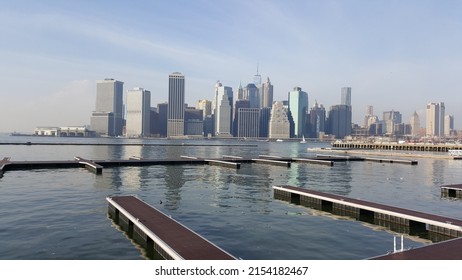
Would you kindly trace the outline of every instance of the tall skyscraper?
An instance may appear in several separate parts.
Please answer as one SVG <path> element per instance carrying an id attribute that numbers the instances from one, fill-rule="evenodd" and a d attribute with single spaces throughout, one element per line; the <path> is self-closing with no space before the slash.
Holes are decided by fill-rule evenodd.
<path id="1" fill-rule="evenodd" d="M 243 89 L 242 85 L 240 81 L 236 94 L 236 98 L 235 96 L 236 101 L 238 100 L 242 100 L 247 99 L 244 96 L 244 87 Z"/>
<path id="2" fill-rule="evenodd" d="M 260 109 L 260 124 L 259 131 L 260 129 L 259 137 L 264 138 L 268 138 L 269 132 L 269 125 L 271 114 L 271 108 L 267 107 L 265 107 Z"/>
<path id="3" fill-rule="evenodd" d="M 290 123 L 288 114 L 288 110 L 281 101 L 275 101 L 272 106 L 269 127 L 269 138 L 274 139 L 286 139 L 290 138 Z"/>
<path id="4" fill-rule="evenodd" d="M 135 88 L 135 89 L 127 91 L 126 102 L 126 130 L 125 134 L 129 137 L 145 137 L 150 136 L 150 122 L 151 100 L 151 96 L 150 91 L 145 90 L 142 88 Z"/>
<path id="5" fill-rule="evenodd" d="M 238 130 L 237 137 L 255 138 L 259 138 L 260 115 L 260 108 L 238 108 Z"/>
<path id="6" fill-rule="evenodd" d="M 326 111 L 323 105 L 322 104 L 318 105 L 317 101 L 315 101 L 315 105 L 310 109 L 309 120 L 309 128 L 310 126 L 309 137 L 312 138 L 317 138 L 319 137 L 321 132 L 325 132 L 325 127 Z"/>
<path id="7" fill-rule="evenodd" d="M 366 111 L 366 113 L 364 119 L 364 127 L 367 128 L 368 128 L 368 124 L 370 119 L 370 117 L 374 116 L 373 113 L 373 107 L 372 105 L 368 105 Z"/>
<path id="8" fill-rule="evenodd" d="M 158 132 L 160 137 L 167 137 L 167 129 L 168 109 L 168 103 L 161 103 L 157 105 L 158 119 Z"/>
<path id="9" fill-rule="evenodd" d="M 351 121 L 352 117 L 351 106 L 345 105 L 335 105 L 330 108 L 328 120 L 329 124 L 329 133 L 336 136 L 337 139 L 342 139 L 346 136 L 351 135 L 352 125 Z"/>
<path id="10" fill-rule="evenodd" d="M 402 123 L 402 116 L 400 112 L 398 111 L 390 110 L 392 111 L 387 111 L 383 112 L 383 121 L 385 125 L 384 129 L 384 133 L 392 135 L 395 135 L 395 126 L 396 126 Z"/>
<path id="11" fill-rule="evenodd" d="M 179 72 L 175 72 L 169 75 L 169 91 L 168 98 L 167 137 L 171 137 L 184 136 L 184 123 L 185 101 L 185 76 Z"/>
<path id="12" fill-rule="evenodd" d="M 254 84 L 250 83 L 252 84 L 248 84 L 244 89 L 244 98 L 245 100 L 249 100 L 250 104 L 250 108 L 260 108 L 260 104 L 259 91 L 258 87 Z"/>
<path id="13" fill-rule="evenodd" d="M 261 100 L 261 108 L 270 108 L 272 107 L 273 99 L 273 86 L 270 81 L 269 77 L 268 76 L 266 82 L 262 84 L 261 91 L 262 89 Z"/>
<path id="14" fill-rule="evenodd" d="M 445 125 L 444 131 L 444 135 L 446 136 L 450 136 L 452 131 L 454 130 L 454 116 L 452 115 L 447 115 L 445 116 L 444 127 Z"/>
<path id="15" fill-rule="evenodd" d="M 414 112 L 411 116 L 410 122 L 411 128 L 411 134 L 414 136 L 418 136 L 420 132 L 420 120 L 419 116 L 415 110 Z"/>
<path id="16" fill-rule="evenodd" d="M 97 134 L 111 136 L 118 136 L 122 135 L 124 123 L 123 114 L 123 82 L 112 79 L 106 79 L 97 81 L 96 103 L 95 110 L 92 114 L 91 121 L 91 127 Z"/>
<path id="17" fill-rule="evenodd" d="M 294 138 L 302 138 L 305 132 L 306 122 L 308 110 L 308 95 L 306 92 L 302 91 L 300 87 L 294 87 L 294 89 L 288 93 L 289 110 L 294 122 Z"/>
<path id="18" fill-rule="evenodd" d="M 344 87 L 342 88 L 341 89 L 341 105 L 345 105 L 352 106 L 351 103 L 351 87 Z"/>
<path id="19" fill-rule="evenodd" d="M 218 81 L 215 87 L 215 99 L 216 103 L 215 114 L 215 135 L 223 137 L 232 137 L 232 129 L 233 95 L 232 87 L 224 86 Z"/>
<path id="20" fill-rule="evenodd" d="M 250 108 L 250 104 L 249 100 L 236 100 L 235 103 L 234 108 L 233 119 L 232 124 L 233 122 L 233 129 L 232 129 L 234 138 L 235 137 L 238 137 L 238 133 L 239 115 L 239 109 L 242 108 Z"/>
<path id="21" fill-rule="evenodd" d="M 444 125 L 445 107 L 443 102 L 439 102 L 441 103 L 429 103 L 427 104 L 426 115 L 426 132 L 427 136 L 436 137 L 443 137 L 444 135 Z"/>

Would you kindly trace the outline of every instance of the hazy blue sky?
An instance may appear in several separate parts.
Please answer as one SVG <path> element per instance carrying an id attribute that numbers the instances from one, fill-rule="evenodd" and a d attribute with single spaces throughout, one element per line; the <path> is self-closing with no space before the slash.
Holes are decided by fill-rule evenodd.
<path id="1" fill-rule="evenodd" d="M 124 90 L 141 87 L 152 91 L 152 106 L 167 100 L 169 73 L 179 71 L 186 75 L 186 102 L 194 106 L 198 99 L 212 99 L 216 80 L 235 89 L 241 80 L 244 85 L 252 81 L 258 64 L 263 79 L 269 76 L 274 86 L 274 100 L 284 100 L 291 89 L 297 85 L 309 93 L 310 108 L 316 99 L 327 108 L 340 102 L 340 88 L 347 86 L 352 87 L 353 121 L 362 124 L 367 105 L 373 105 L 375 114 L 382 118 L 382 112 L 394 109 L 403 113 L 403 121 L 408 122 L 412 111 L 417 110 L 424 125 L 426 103 L 431 102 L 445 102 L 447 114 L 455 115 L 456 128 L 461 128 L 462 116 L 459 111 L 462 107 L 462 1 L 378 1 L 330 1 L 326 0 L 246 1 L 217 0 L 199 1 L 44 1 L 0 0 L 0 132 L 32 132 L 36 126 L 82 125 L 90 123 L 90 116 L 95 107 L 96 81 L 108 77 L 124 81 Z"/>

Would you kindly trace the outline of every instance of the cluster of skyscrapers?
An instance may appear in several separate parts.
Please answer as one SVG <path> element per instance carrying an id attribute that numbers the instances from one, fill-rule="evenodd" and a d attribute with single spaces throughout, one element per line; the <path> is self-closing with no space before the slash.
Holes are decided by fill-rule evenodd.
<path id="1" fill-rule="evenodd" d="M 189 107 L 185 102 L 185 76 L 178 72 L 170 73 L 168 83 L 168 102 L 159 104 L 155 107 L 151 107 L 151 92 L 142 88 L 135 88 L 126 92 L 126 101 L 124 105 L 123 82 L 112 79 L 97 81 L 96 105 L 91 117 L 91 129 L 99 135 L 108 136 L 143 137 L 166 137 L 170 138 L 195 136 L 228 138 L 232 137 L 247 138 L 281 139 L 296 138 L 322 138 L 327 137 L 341 139 L 347 136 L 404 135 L 419 131 L 420 125 L 416 112 L 411 119 L 411 124 L 402 124 L 401 115 L 398 111 L 383 112 L 383 121 L 373 114 L 372 105 L 368 108 L 363 127 L 352 123 L 351 87 L 341 88 L 340 104 L 331 106 L 329 111 L 316 101 L 309 109 L 308 93 L 296 86 L 289 92 L 285 101 L 273 101 L 273 85 L 268 77 L 263 84 L 257 70 L 253 83 L 244 86 L 240 83 L 236 90 L 218 81 L 215 86 L 213 100 L 199 100 L 195 107 Z M 427 135 L 442 136 L 447 126 L 446 131 L 453 130 L 453 116 L 444 116 L 444 103 L 429 103 L 427 110 Z M 452 118 L 452 124 L 445 125 L 445 119 Z"/>

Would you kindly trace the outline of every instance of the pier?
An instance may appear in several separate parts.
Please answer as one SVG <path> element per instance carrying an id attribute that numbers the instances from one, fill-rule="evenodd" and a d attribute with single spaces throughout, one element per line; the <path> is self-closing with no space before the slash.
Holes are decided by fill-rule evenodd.
<path id="1" fill-rule="evenodd" d="M 413 249 L 375 257 L 370 260 L 462 260 L 462 238 L 458 238 L 456 239 L 448 240 L 418 248 Z"/>
<path id="2" fill-rule="evenodd" d="M 384 143 L 375 143 L 353 142 L 345 142 L 337 141 L 332 143 L 332 147 L 336 148 L 347 149 L 355 149 L 378 150 L 390 150 L 413 151 L 419 151 L 442 152 L 447 152 L 450 150 L 462 150 L 462 145 L 448 145 L 444 144 L 422 143 L 398 143 L 394 142 Z"/>
<path id="3" fill-rule="evenodd" d="M 0 177 L 2 177 L 4 172 L 4 167 L 10 163 L 10 158 L 8 157 L 4 157 L 0 162 Z"/>
<path id="4" fill-rule="evenodd" d="M 81 157 L 74 157 L 74 160 L 44 161 L 13 161 L 7 157 L 0 161 L 0 175 L 7 171 L 18 170 L 48 169 L 75 168 L 85 167 L 90 171 L 98 175 L 102 174 L 103 170 L 107 168 L 138 166 L 165 165 L 212 165 L 236 169 L 240 169 L 242 164 L 249 164 L 253 163 L 275 165 L 290 168 L 292 163 L 300 163 L 317 164 L 332 167 L 335 162 L 356 161 L 372 160 L 367 158 L 347 156 L 319 155 L 313 158 L 306 158 L 298 157 L 294 158 L 266 155 L 259 155 L 258 158 L 246 158 L 238 156 L 225 155 L 221 158 L 201 158 L 183 155 L 176 159 L 149 159 L 136 156 L 131 156 L 127 159 L 117 159 L 103 160 L 85 159 Z M 373 161 L 388 163 L 406 163 L 415 165 L 418 161 L 409 161 L 397 159 L 378 159 Z"/>
<path id="5" fill-rule="evenodd" d="M 275 198 L 323 211 L 330 212 L 335 215 L 352 217 L 357 220 L 385 227 L 396 232 L 419 236 L 434 241 L 440 241 L 455 238 L 462 237 L 462 220 L 445 217 L 382 204 L 355 199 L 347 197 L 310 190 L 292 186 L 273 186 Z"/>
<path id="6" fill-rule="evenodd" d="M 86 167 L 87 169 L 96 174 L 102 174 L 103 166 L 102 166 L 98 164 L 93 161 L 79 157 L 74 157 L 75 160 L 78 161 L 79 165 L 82 166 Z"/>
<path id="7" fill-rule="evenodd" d="M 451 185 L 445 185 L 441 186 L 441 196 L 444 197 L 455 198 L 462 199 L 462 184 L 455 184 Z"/>
<path id="8" fill-rule="evenodd" d="M 236 258 L 183 225 L 160 211 L 137 198 L 133 196 L 117 196 L 107 198 L 108 204 L 108 211 L 113 220 L 132 238 L 149 252 L 152 252 L 156 258 L 171 260 L 234 260 Z"/>

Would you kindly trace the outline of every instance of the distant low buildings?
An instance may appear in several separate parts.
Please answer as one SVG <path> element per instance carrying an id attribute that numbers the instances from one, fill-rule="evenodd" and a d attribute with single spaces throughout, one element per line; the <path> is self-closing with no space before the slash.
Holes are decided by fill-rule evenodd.
<path id="1" fill-rule="evenodd" d="M 36 127 L 34 131 L 34 135 L 37 136 L 42 136 L 63 137 L 95 137 L 95 131 L 91 131 L 87 126 L 64 126 L 62 127 Z"/>

